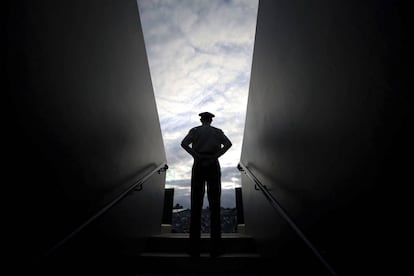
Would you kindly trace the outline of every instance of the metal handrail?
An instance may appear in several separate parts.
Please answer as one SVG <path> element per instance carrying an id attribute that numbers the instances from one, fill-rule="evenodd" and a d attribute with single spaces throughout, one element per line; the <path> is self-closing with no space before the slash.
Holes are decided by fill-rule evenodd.
<path id="1" fill-rule="evenodd" d="M 237 167 L 239 171 L 245 173 L 255 184 L 255 190 L 259 190 L 263 192 L 264 195 L 276 210 L 286 221 L 289 225 L 305 243 L 311 250 L 332 275 L 338 276 L 334 270 L 329 264 L 323 257 L 316 248 L 309 240 L 300 229 L 289 216 L 278 201 L 270 192 L 266 185 L 262 184 L 258 179 L 244 164 L 240 162 Z"/>
<path id="2" fill-rule="evenodd" d="M 136 191 L 140 191 L 143 189 L 143 185 L 153 174 L 157 172 L 159 174 L 166 171 L 168 169 L 168 165 L 165 163 L 163 163 L 157 167 L 153 170 L 138 180 L 115 198 L 83 223 L 63 239 L 45 253 L 45 256 L 48 256 L 85 228 L 88 225 L 106 212 L 120 201 L 126 196 L 132 192 Z"/>

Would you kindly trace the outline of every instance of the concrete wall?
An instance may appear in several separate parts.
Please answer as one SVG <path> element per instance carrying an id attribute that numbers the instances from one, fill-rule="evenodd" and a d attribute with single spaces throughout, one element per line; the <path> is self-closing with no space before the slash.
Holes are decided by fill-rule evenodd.
<path id="1" fill-rule="evenodd" d="M 245 130 L 241 161 L 267 186 L 297 224 L 332 265 L 342 275 L 363 275 L 386 269 L 394 255 L 392 249 L 398 215 L 405 209 L 397 207 L 401 205 L 410 166 L 404 157 L 409 156 L 411 136 L 408 131 L 408 116 L 411 107 L 408 100 L 408 65 L 405 58 L 406 32 L 404 7 L 398 1 L 340 1 L 262 0 L 259 4 L 258 18 Z M 257 239 L 265 256 L 274 257 L 292 249 L 296 239 L 287 225 L 274 211 L 259 192 L 253 189 L 251 181 L 242 177 L 246 231 Z M 297 267 L 303 261 L 293 253 L 291 263 Z M 398 267 L 390 265 L 390 270 Z"/>
<path id="2" fill-rule="evenodd" d="M 38 256 L 64 237 L 127 187 L 166 160 L 136 1 L 45 1 L 19 1 L 8 5 L 6 24 L 6 54 L 7 78 L 3 85 L 7 99 L 5 157 L 8 163 L 6 169 L 9 188 L 11 224 L 15 229 L 11 240 L 14 253 L 18 258 Z M 119 211 L 116 215 L 110 214 L 105 217 L 104 228 L 95 227 L 95 235 L 110 231 L 115 240 L 126 238 L 138 239 L 160 231 L 165 174 L 156 175 L 145 185 L 143 190 L 129 197 L 111 212 Z"/>

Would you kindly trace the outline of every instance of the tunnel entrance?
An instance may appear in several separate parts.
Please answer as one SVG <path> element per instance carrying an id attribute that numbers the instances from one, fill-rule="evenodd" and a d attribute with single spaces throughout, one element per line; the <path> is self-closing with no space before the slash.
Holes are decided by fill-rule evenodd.
<path id="1" fill-rule="evenodd" d="M 166 189 L 174 189 L 173 205 L 182 206 L 181 210 L 175 209 L 177 214 L 190 208 L 190 189 L 192 158 L 180 145 L 182 140 L 191 128 L 200 125 L 198 113 L 208 111 L 216 115 L 211 126 L 222 129 L 233 143 L 232 148 L 220 158 L 222 177 L 222 188 L 221 205 L 226 211 L 236 207 L 235 188 L 241 187 L 240 172 L 236 169 L 240 159 L 245 120 L 257 14 L 258 1 L 239 1 L 235 3 L 227 1 L 193 1 L 189 2 L 177 1 L 149 1 L 137 0 L 153 86 L 169 169 L 166 178 Z M 205 196 L 203 208 L 208 208 L 208 202 Z"/>

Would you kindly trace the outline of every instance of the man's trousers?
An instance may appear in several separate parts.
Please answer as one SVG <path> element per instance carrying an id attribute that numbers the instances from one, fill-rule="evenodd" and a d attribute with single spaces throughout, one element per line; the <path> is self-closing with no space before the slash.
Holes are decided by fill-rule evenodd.
<path id="1" fill-rule="evenodd" d="M 205 193 L 205 188 L 207 185 L 207 197 L 209 202 L 210 218 L 210 231 L 212 246 L 213 248 L 220 246 L 221 240 L 221 218 L 220 214 L 221 190 L 221 169 L 218 160 L 213 160 L 213 162 L 195 162 L 192 169 L 191 188 L 191 208 L 190 231 L 190 239 L 191 247 L 195 250 L 200 250 L 201 226 L 201 214 L 203 205 L 203 201 Z"/>

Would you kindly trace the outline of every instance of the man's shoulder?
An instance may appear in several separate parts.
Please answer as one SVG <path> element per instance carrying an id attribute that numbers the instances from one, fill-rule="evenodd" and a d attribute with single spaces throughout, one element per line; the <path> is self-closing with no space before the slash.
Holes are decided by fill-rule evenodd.
<path id="1" fill-rule="evenodd" d="M 204 126 L 197 126 L 192 128 L 191 127 L 190 132 L 194 132 L 199 130 L 202 131 L 207 129 L 202 127 Z M 212 126 L 208 126 L 207 130 L 208 129 L 211 129 L 216 132 L 223 133 L 223 131 L 219 128 L 214 127 Z"/>
<path id="2" fill-rule="evenodd" d="M 197 126 L 192 128 L 191 127 L 190 132 L 198 131 L 196 130 L 200 129 L 201 126 Z"/>
<path id="3" fill-rule="evenodd" d="M 222 129 L 211 126 L 210 126 L 212 129 L 218 132 L 222 133 L 223 132 Z"/>

